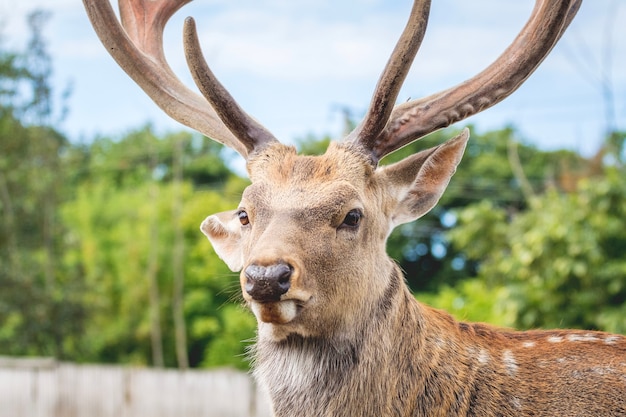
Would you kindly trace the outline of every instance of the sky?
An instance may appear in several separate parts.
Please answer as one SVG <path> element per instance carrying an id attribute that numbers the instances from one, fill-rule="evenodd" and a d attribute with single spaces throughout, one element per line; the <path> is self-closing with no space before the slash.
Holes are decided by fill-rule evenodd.
<path id="1" fill-rule="evenodd" d="M 308 135 L 341 137 L 344 109 L 348 109 L 357 117 L 365 112 L 378 77 L 406 22 L 412 3 L 407 0 L 196 0 L 179 11 L 166 28 L 164 44 L 170 65 L 182 80 L 194 88 L 185 63 L 181 37 L 183 19 L 191 14 L 196 20 L 205 56 L 211 68 L 244 109 L 272 131 L 277 138 L 288 143 Z M 518 129 L 521 139 L 545 149 L 565 148 L 591 155 L 596 151 L 608 126 L 626 129 L 626 16 L 626 3 L 622 0 L 585 0 L 576 18 L 559 43 L 535 73 L 512 95 L 494 107 L 468 119 L 480 131 L 512 125 Z M 28 38 L 25 15 L 38 7 L 53 13 L 44 31 L 54 66 L 53 82 L 57 96 L 68 85 L 72 86 L 68 115 L 59 128 L 72 140 L 85 142 L 96 135 L 121 136 L 150 122 L 159 133 L 186 129 L 161 112 L 116 64 L 100 43 L 89 23 L 81 0 L 0 0 L 0 21 L 3 46 L 23 50 Z M 478 73 L 499 55 L 514 38 L 530 14 L 534 2 L 530 0 L 433 0 L 427 32 L 417 58 L 400 94 L 399 101 L 425 96 L 454 85 Z M 607 102 L 615 108 L 612 117 L 607 116 Z M 602 81 L 607 82 L 610 99 L 603 92 Z"/>

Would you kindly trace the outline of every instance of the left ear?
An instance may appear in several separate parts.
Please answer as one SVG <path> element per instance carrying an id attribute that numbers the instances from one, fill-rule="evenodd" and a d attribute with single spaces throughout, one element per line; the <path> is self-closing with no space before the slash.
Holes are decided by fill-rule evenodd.
<path id="1" fill-rule="evenodd" d="M 243 256 L 241 248 L 241 224 L 237 217 L 235 209 L 227 212 L 218 213 L 210 216 L 205 219 L 201 225 L 201 230 L 207 237 L 212 244 L 217 254 L 227 265 L 233 272 L 239 272 L 243 266 Z"/>
<path id="2" fill-rule="evenodd" d="M 384 181 L 395 194 L 396 206 L 393 211 L 392 218 L 393 227 L 416 219 L 424 215 L 434 207 L 441 197 L 457 167 L 460 162 L 469 137 L 469 129 L 465 128 L 459 135 L 436 147 L 425 150 L 410 156 L 394 164 L 379 168 L 379 173 L 385 177 Z"/>

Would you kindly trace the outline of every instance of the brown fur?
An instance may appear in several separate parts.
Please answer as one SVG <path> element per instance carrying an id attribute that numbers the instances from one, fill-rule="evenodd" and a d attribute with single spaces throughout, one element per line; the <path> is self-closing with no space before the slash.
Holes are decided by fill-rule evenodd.
<path id="1" fill-rule="evenodd" d="M 244 226 L 211 215 L 202 226 L 221 256 L 239 270 L 252 263 L 263 265 L 286 262 L 293 266 L 292 286 L 279 303 L 256 303 L 245 291 L 246 274 L 241 274 L 242 291 L 259 321 L 258 341 L 252 353 L 255 377 L 269 393 L 275 416 L 626 416 L 626 337 L 598 332 L 564 331 L 513 332 L 482 324 L 458 323 L 448 314 L 420 304 L 411 295 L 396 264 L 385 254 L 385 240 L 394 225 L 422 216 L 436 203 L 460 160 L 468 136 L 461 135 L 447 143 L 408 158 L 395 165 L 374 170 L 370 161 L 356 148 L 334 144 L 323 157 L 298 156 L 291 148 L 276 144 L 249 160 L 248 168 L 253 183 L 244 193 L 240 209 L 246 209 L 251 224 Z M 360 226 L 354 230 L 340 227 L 346 213 L 357 206 L 364 213 Z M 224 236 L 230 236 L 230 246 L 222 243 Z"/>

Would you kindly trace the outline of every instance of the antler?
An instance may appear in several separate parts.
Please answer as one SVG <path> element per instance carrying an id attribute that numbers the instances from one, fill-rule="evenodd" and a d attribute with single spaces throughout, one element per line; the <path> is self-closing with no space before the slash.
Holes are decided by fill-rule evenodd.
<path id="1" fill-rule="evenodd" d="M 484 70 L 472 78 L 454 87 L 421 99 L 407 102 L 390 109 L 395 101 L 424 33 L 430 2 L 426 0 L 416 0 L 408 24 L 379 81 L 367 114 L 364 119 L 345 140 L 361 144 L 372 156 L 376 162 L 386 155 L 432 132 L 473 115 L 501 101 L 518 88 L 539 65 L 559 39 L 579 9 L 582 0 L 537 0 L 529 20 L 513 42 L 500 57 Z M 407 42 L 406 38 L 413 32 L 414 42 Z"/>
<path id="2" fill-rule="evenodd" d="M 190 0 L 119 0 L 121 24 L 117 19 L 108 0 L 83 0 L 88 15 L 94 28 L 102 42 L 121 68 L 147 93 L 158 106 L 174 119 L 237 151 L 244 157 L 276 140 L 272 135 L 239 107 L 231 96 L 215 78 L 204 61 L 198 43 L 193 21 L 186 22 L 185 37 L 185 52 L 196 81 L 206 100 L 192 91 L 181 82 L 173 72 L 167 62 L 163 50 L 163 30 L 170 17 Z"/>
<path id="3" fill-rule="evenodd" d="M 384 128 L 392 112 L 397 97 L 423 39 L 426 30 L 430 9 L 431 0 L 416 0 L 411 11 L 409 20 L 385 67 L 377 85 L 367 113 L 364 119 L 350 134 L 346 139 L 348 141 L 357 139 L 368 148 L 372 147 L 373 143 Z"/>

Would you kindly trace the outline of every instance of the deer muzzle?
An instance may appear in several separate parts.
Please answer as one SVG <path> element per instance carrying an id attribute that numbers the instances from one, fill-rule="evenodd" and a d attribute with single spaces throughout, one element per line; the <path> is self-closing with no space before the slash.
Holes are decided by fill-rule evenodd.
<path id="1" fill-rule="evenodd" d="M 282 295 L 288 291 L 291 285 L 291 277 L 293 273 L 293 267 L 286 263 L 280 262 L 275 264 L 264 266 L 256 264 L 252 264 L 245 268 L 244 274 L 246 279 L 244 288 L 248 295 L 255 301 L 262 303 L 279 302 Z"/>

